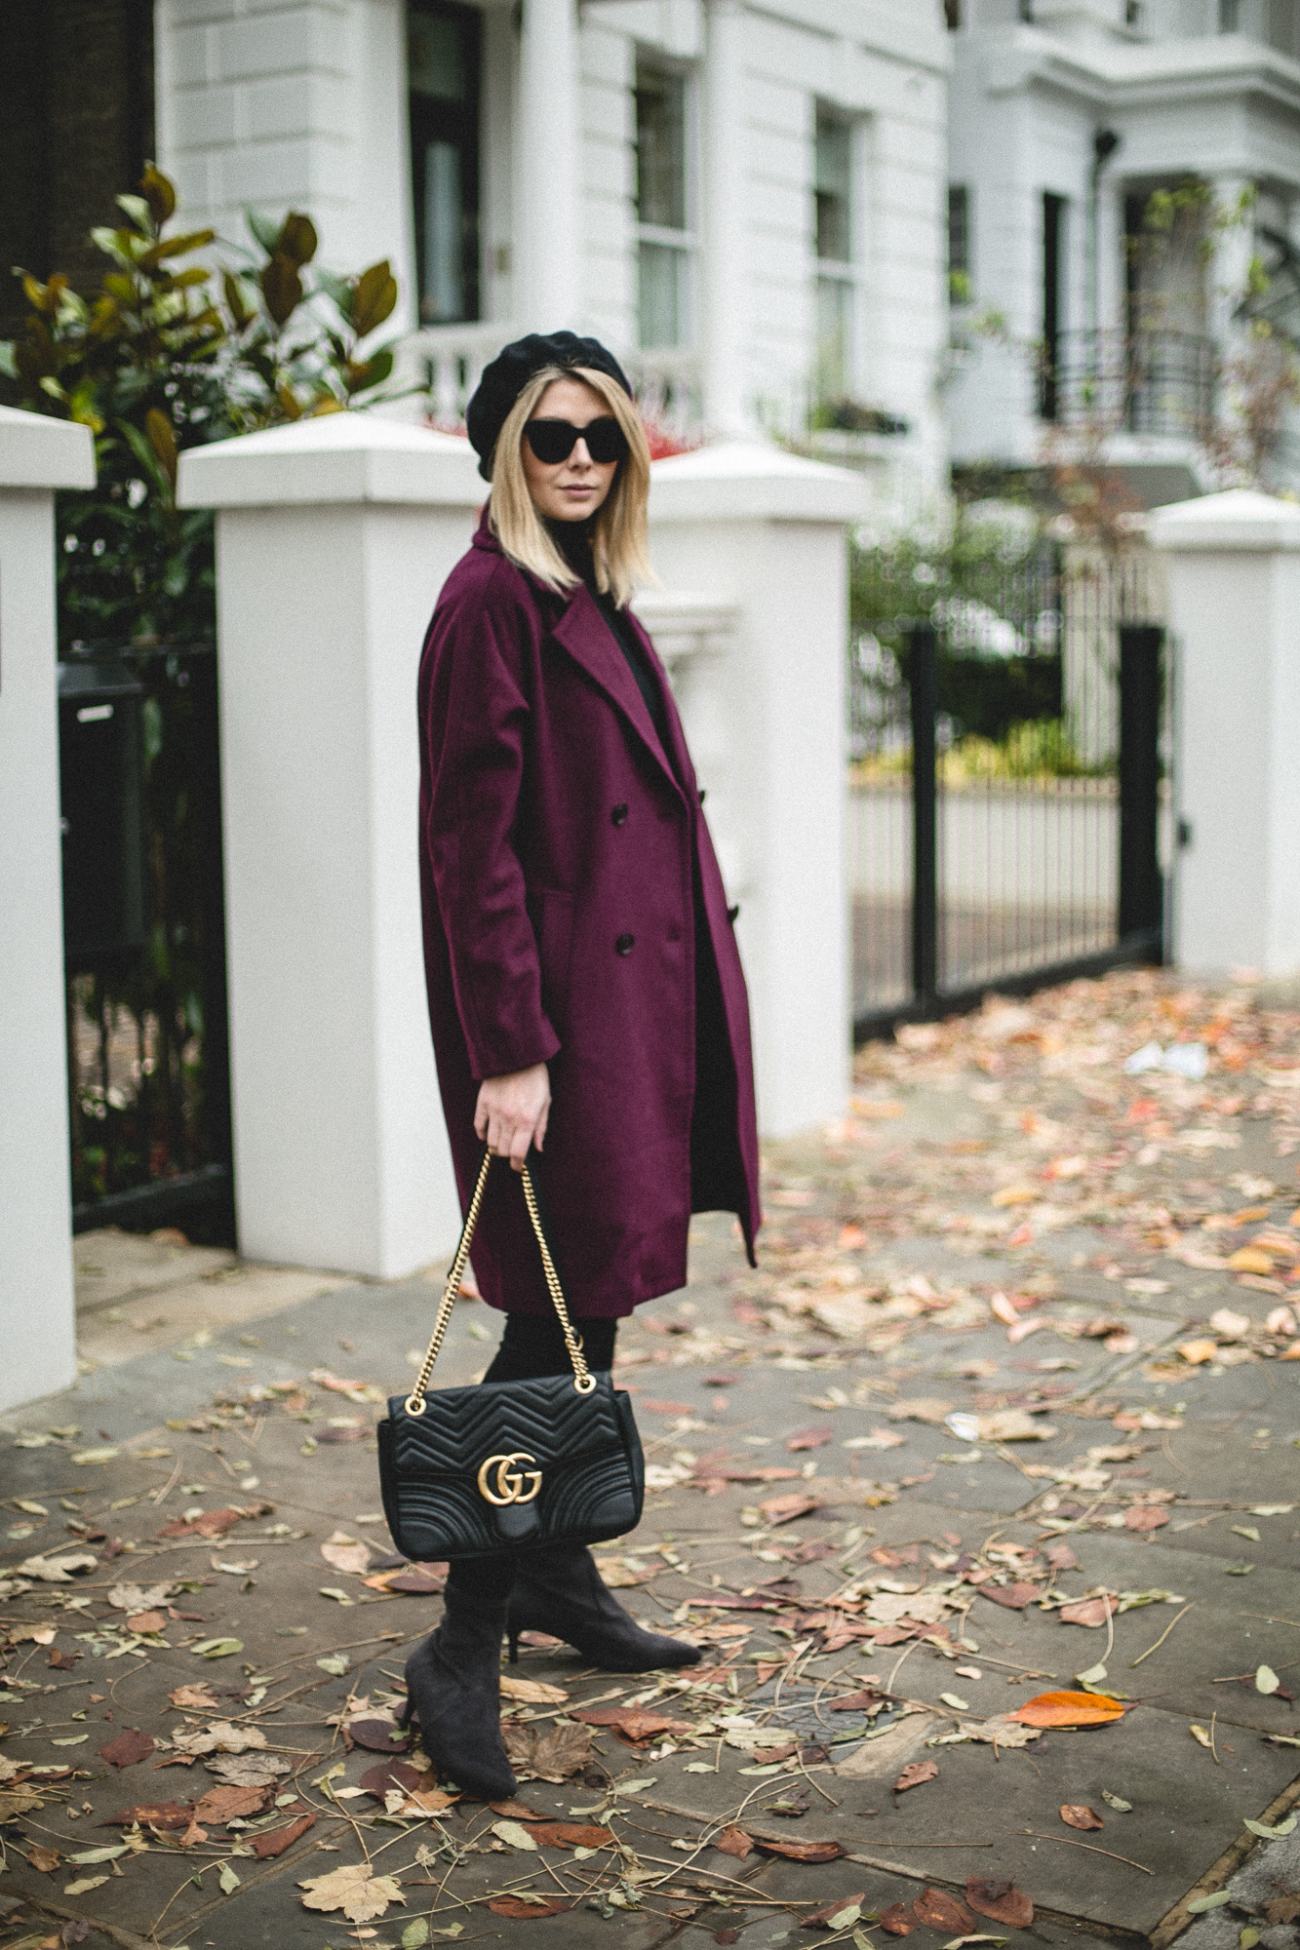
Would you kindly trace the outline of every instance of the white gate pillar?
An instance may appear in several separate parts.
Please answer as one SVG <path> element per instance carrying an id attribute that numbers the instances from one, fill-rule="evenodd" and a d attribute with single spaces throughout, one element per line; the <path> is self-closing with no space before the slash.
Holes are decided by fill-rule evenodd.
<path id="1" fill-rule="evenodd" d="M 467 441 L 364 412 L 338 412 L 185 451 L 179 466 L 180 505 L 215 507 L 222 802 L 230 1021 L 234 1182 L 239 1250 L 246 1256 L 400 1278 L 454 1244 L 461 1220 L 436 1083 L 424 985 L 418 884 L 416 679 L 421 646 L 439 588 L 468 545 L 486 492 Z"/>
<path id="2" fill-rule="evenodd" d="M 1155 509 L 1147 516 L 1149 538 L 1167 557 L 1170 623 L 1176 637 L 1177 810 L 1186 824 L 1186 840 L 1175 857 L 1172 942 L 1174 962 L 1190 973 L 1213 980 L 1247 968 L 1268 979 L 1300 973 L 1300 877 L 1296 865 L 1296 836 L 1300 827 L 1300 574 L 1300 506 L 1241 488 Z"/>
<path id="3" fill-rule="evenodd" d="M 760 1134 L 774 1139 L 843 1115 L 852 1083 L 851 897 L 847 864 L 848 728 L 847 713 L 848 601 L 847 526 L 864 518 L 869 487 L 860 473 L 800 458 L 766 442 L 735 441 L 654 462 L 649 535 L 654 566 L 669 586 L 735 606 L 736 640 L 692 679 L 699 710 L 727 731 L 711 759 L 696 766 L 728 893 L 741 907 L 735 923 L 750 993 Z"/>
<path id="4" fill-rule="evenodd" d="M 0 1370 L 0 1410 L 70 1386 L 76 1375 L 64 960 L 57 697 L 54 490 L 95 485 L 93 437 L 88 426 L 0 406 L 0 1327 L 5 1355 Z"/>

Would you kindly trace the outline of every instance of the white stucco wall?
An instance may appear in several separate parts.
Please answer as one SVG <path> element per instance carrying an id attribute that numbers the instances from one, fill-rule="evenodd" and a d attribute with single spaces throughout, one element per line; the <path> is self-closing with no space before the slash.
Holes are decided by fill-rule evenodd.
<path id="1" fill-rule="evenodd" d="M 1042 333 L 1042 196 L 1047 190 L 1068 198 L 1063 330 L 1123 328 L 1123 199 L 1125 191 L 1198 173 L 1225 204 L 1244 180 L 1268 185 L 1285 200 L 1300 201 L 1300 63 L 1278 50 L 1291 42 L 1284 18 L 1243 0 L 1241 34 L 1217 34 L 1218 7 L 1195 0 L 1151 0 L 1140 32 L 1104 23 L 1124 14 L 1108 0 L 1038 0 L 1032 27 L 1007 19 L 1017 11 L 1002 0 L 972 0 L 964 30 L 953 36 L 954 64 L 950 93 L 950 178 L 970 185 L 974 312 L 992 307 L 1005 316 L 1009 348 L 983 338 L 956 371 L 947 391 L 952 458 L 1026 463 L 1042 457 L 1042 433 L 1034 409 L 1032 346 Z M 1105 125 L 1121 138 L 1099 181 L 1096 318 L 1090 304 L 1087 254 L 1094 130 Z"/>
<path id="2" fill-rule="evenodd" d="M 887 444 L 891 470 L 909 496 L 941 490 L 947 445 L 935 377 L 947 330 L 945 280 L 946 93 L 950 48 L 936 0 L 780 0 L 743 14 L 743 224 L 746 384 L 777 425 L 796 425 L 815 350 L 813 199 L 815 102 L 819 97 L 864 118 L 859 153 L 861 288 L 853 390 L 862 399 L 910 421 L 911 433 Z M 400 284 L 396 329 L 415 326 L 414 246 L 407 141 L 404 0 L 157 0 L 159 162 L 177 181 L 184 218 L 246 244 L 245 202 L 277 215 L 292 206 L 308 210 L 321 232 L 320 261 L 348 273 L 387 254 Z M 508 6 L 483 0 L 481 267 L 484 314 L 513 332 L 573 325 L 603 337 L 620 356 L 636 349 L 637 261 L 633 82 L 639 45 L 682 65 L 689 73 L 697 229 L 700 225 L 699 104 L 704 27 L 701 0 L 603 0 L 580 17 L 582 287 L 571 321 L 522 317 L 517 272 L 521 175 L 546 163 L 518 153 L 518 39 Z"/>

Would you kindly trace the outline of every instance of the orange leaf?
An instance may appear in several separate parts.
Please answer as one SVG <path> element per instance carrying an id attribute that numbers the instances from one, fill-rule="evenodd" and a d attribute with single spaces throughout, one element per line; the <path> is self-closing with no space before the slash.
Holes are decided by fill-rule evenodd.
<path id="1" fill-rule="evenodd" d="M 1059 1810 L 1061 1820 L 1072 1828 L 1083 1830 L 1098 1830 L 1104 1826 L 1104 1822 L 1094 1809 L 1085 1804 L 1062 1804 Z"/>
<path id="2" fill-rule="evenodd" d="M 833 1860 L 844 1853 L 842 1846 L 834 1840 L 816 1841 L 802 1841 L 769 1839 L 755 1836 L 753 1840 L 758 1848 L 764 1852 L 778 1855 L 784 1858 L 802 1862 L 815 1863 Z"/>
<path id="3" fill-rule="evenodd" d="M 1123 1703 L 1109 1696 L 1066 1690 L 1041 1693 L 1007 1715 L 1009 1719 L 1037 1727 L 1079 1727 L 1108 1724 L 1122 1717 L 1125 1710 Z"/>
<path id="4" fill-rule="evenodd" d="M 1028 1927 L 1034 1921 L 1034 1908 L 1031 1898 L 1004 1879 L 972 1877 L 966 1881 L 964 1892 L 966 1902 L 979 1916 L 1021 1927 Z"/>

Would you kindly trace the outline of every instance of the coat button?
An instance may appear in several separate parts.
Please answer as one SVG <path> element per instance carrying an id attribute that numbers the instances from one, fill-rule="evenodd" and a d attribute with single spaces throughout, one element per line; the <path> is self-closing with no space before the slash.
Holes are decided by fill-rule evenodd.
<path id="1" fill-rule="evenodd" d="M 634 944 L 635 936 L 628 931 L 619 935 L 615 944 L 618 953 L 624 955 L 629 954 Z"/>
<path id="2" fill-rule="evenodd" d="M 700 787 L 698 790 L 698 798 L 700 803 L 703 803 L 706 795 L 707 787 Z"/>
<path id="3" fill-rule="evenodd" d="M 622 825 L 627 820 L 629 809 L 625 802 L 620 802 L 613 807 L 611 813 L 612 822 L 616 825 Z"/>
<path id="4" fill-rule="evenodd" d="M 736 917 L 740 910 L 740 904 L 738 903 L 727 908 L 728 919 L 734 924 Z"/>

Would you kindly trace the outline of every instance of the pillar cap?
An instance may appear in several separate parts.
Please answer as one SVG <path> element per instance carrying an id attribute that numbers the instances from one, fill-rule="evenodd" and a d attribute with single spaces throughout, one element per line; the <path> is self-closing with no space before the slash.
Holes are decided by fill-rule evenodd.
<path id="1" fill-rule="evenodd" d="M 486 493 L 469 439 L 361 409 L 344 409 L 190 448 L 180 455 L 177 498 L 181 507 L 212 508 L 374 503 L 479 507 Z"/>
<path id="2" fill-rule="evenodd" d="M 1154 547 L 1174 552 L 1300 551 L 1300 504 L 1251 489 L 1233 489 L 1151 509 L 1147 516 L 1147 536 Z"/>
<path id="3" fill-rule="evenodd" d="M 651 476 L 651 521 L 762 519 L 838 523 L 864 520 L 869 512 L 869 483 L 860 472 L 795 454 L 768 440 L 733 438 L 653 461 Z"/>
<path id="4" fill-rule="evenodd" d="M 96 483 L 96 470 L 93 433 L 89 425 L 23 409 L 0 406 L 0 489 L 21 489 L 92 488 Z"/>

